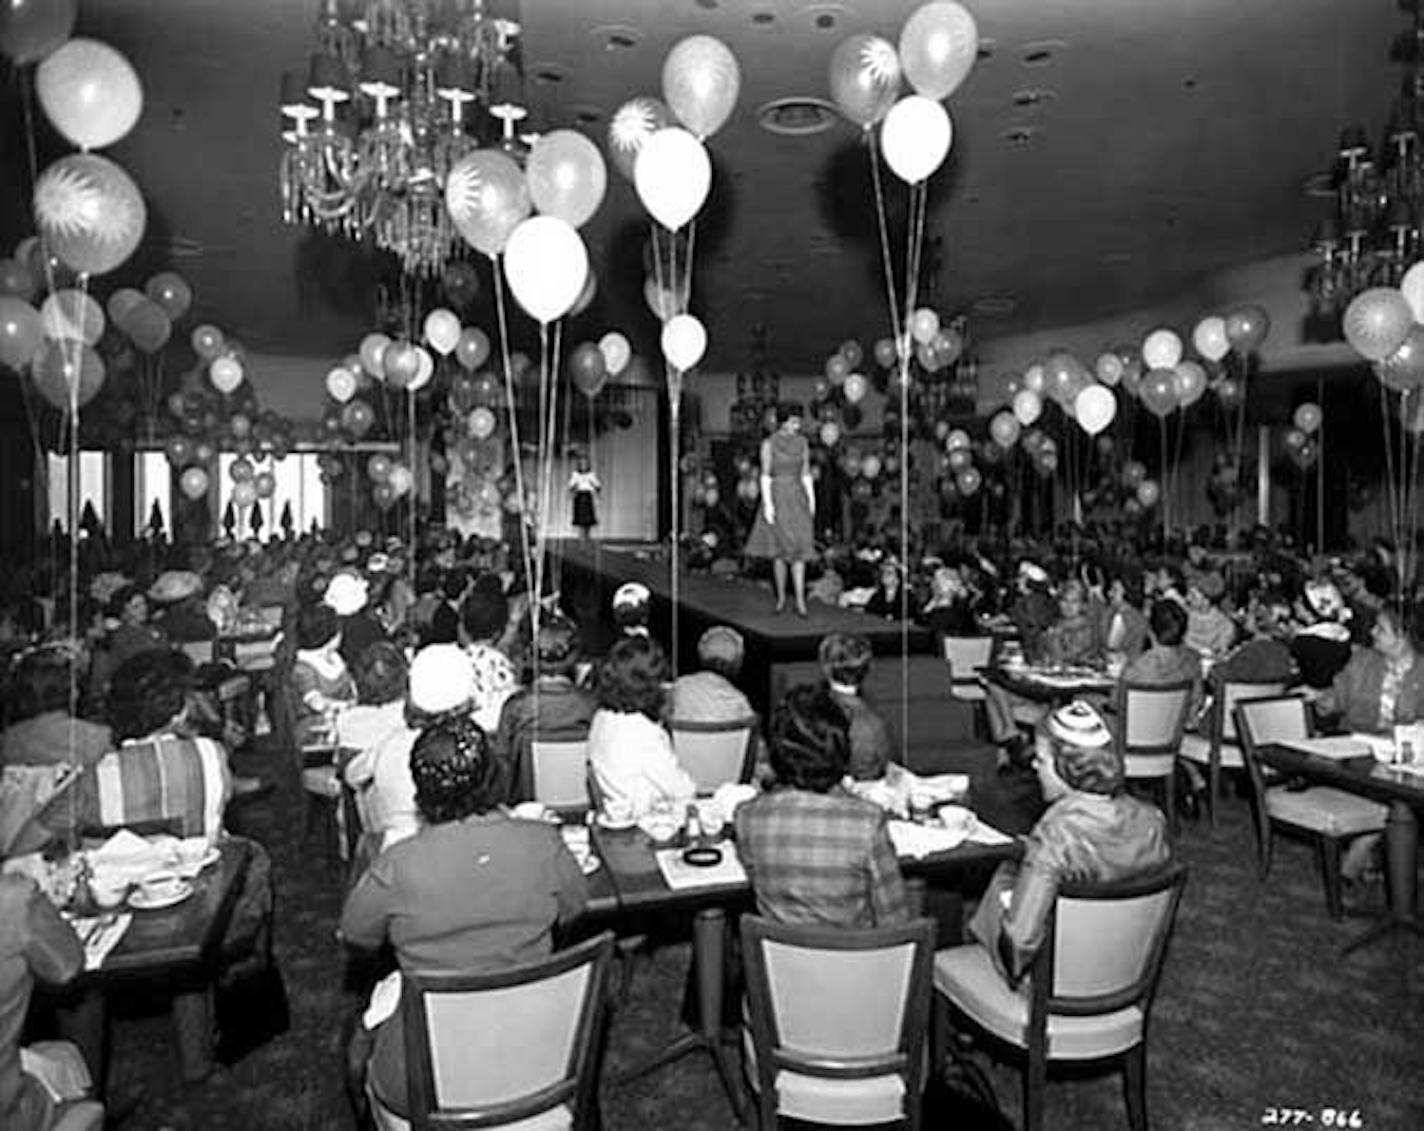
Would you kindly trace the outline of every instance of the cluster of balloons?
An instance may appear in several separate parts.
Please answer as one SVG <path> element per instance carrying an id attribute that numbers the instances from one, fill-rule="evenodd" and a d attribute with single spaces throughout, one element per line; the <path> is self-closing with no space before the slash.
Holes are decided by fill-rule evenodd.
<path id="1" fill-rule="evenodd" d="M 1387 388 L 1403 393 L 1424 387 L 1424 260 L 1411 266 L 1404 274 L 1399 287 L 1376 287 L 1363 291 L 1351 301 L 1342 319 L 1342 328 L 1345 338 L 1356 352 L 1373 363 L 1377 377 Z"/>
<path id="2" fill-rule="evenodd" d="M 411 493 L 414 486 L 414 476 L 409 467 L 385 454 L 377 453 L 369 457 L 366 466 L 366 473 L 372 484 L 372 499 L 378 509 L 383 512 L 390 509 L 401 498 Z"/>
<path id="3" fill-rule="evenodd" d="M 882 37 L 866 34 L 853 35 L 838 46 L 830 60 L 829 85 L 833 101 L 847 119 L 867 132 L 880 125 L 880 149 L 893 172 L 909 185 L 924 181 L 943 164 L 952 144 L 952 122 L 941 103 L 961 85 L 975 62 L 978 49 L 977 25 L 967 9 L 952 0 L 935 0 L 918 8 L 904 24 L 897 48 Z M 908 82 L 914 93 L 900 97 L 902 79 Z"/>
<path id="4" fill-rule="evenodd" d="M 1293 414 L 1291 428 L 1287 429 L 1284 439 L 1287 454 L 1297 469 L 1303 472 L 1313 467 L 1319 458 L 1320 450 L 1318 435 L 1323 419 L 1322 409 L 1312 401 L 1298 405 Z"/>
<path id="5" fill-rule="evenodd" d="M 572 381 L 576 388 L 591 400 L 601 392 L 610 377 L 617 377 L 626 370 L 632 358 L 631 347 L 626 337 L 617 331 L 609 331 L 597 342 L 584 342 L 575 347 L 569 356 L 568 369 Z"/>

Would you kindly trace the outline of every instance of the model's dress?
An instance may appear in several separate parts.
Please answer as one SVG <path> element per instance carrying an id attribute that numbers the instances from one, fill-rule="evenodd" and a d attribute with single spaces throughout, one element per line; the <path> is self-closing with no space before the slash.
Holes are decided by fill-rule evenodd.
<path id="1" fill-rule="evenodd" d="M 569 489 L 572 493 L 572 525 L 586 530 L 598 524 L 594 500 L 596 492 L 601 485 L 595 473 L 574 471 L 570 476 Z"/>
<path id="2" fill-rule="evenodd" d="M 775 522 L 766 522 L 764 506 L 758 506 L 755 521 L 743 552 L 749 557 L 804 561 L 815 557 L 813 516 L 802 477 L 805 471 L 808 447 L 805 436 L 776 431 L 770 438 L 771 493 Z"/>

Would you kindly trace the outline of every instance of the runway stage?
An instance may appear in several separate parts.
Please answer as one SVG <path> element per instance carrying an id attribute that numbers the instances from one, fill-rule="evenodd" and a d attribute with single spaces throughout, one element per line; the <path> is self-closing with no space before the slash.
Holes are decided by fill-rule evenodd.
<path id="1" fill-rule="evenodd" d="M 884 715 L 906 755 L 906 764 L 920 770 L 965 769 L 960 763 L 974 749 L 972 708 L 949 697 L 947 667 L 931 634 L 924 629 L 811 601 L 805 619 L 790 609 L 777 614 L 770 584 L 700 573 L 680 572 L 675 616 L 666 545 L 564 541 L 555 552 L 564 600 L 585 627 L 600 624 L 603 640 L 611 637 L 610 609 L 613 592 L 626 581 L 642 582 L 653 594 L 651 627 L 655 638 L 670 644 L 676 631 L 679 673 L 696 669 L 696 642 L 706 628 L 723 623 L 737 629 L 746 640 L 747 654 L 741 685 L 764 719 L 789 687 L 821 678 L 815 657 L 819 641 L 830 632 L 856 633 L 870 640 L 875 656 L 865 694 Z"/>

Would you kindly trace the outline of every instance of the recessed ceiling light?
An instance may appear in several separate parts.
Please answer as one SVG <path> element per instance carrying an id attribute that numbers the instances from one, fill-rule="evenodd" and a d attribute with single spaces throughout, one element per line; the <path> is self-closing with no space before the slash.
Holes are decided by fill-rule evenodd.
<path id="1" fill-rule="evenodd" d="M 1012 96 L 1012 101 L 1015 107 L 1023 109 L 1034 109 L 1041 108 L 1044 104 L 1057 98 L 1056 91 L 1045 88 L 1025 88 L 1014 92 Z"/>
<path id="2" fill-rule="evenodd" d="M 720 5 L 720 0 L 696 0 L 697 6 L 707 10 L 716 10 Z"/>
<path id="3" fill-rule="evenodd" d="M 590 36 L 601 44 L 606 51 L 627 51 L 635 48 L 643 41 L 643 34 L 636 28 L 629 25 L 612 24 L 614 25 L 600 25 L 590 30 Z"/>
<path id="4" fill-rule="evenodd" d="M 1068 43 L 1062 40 L 1054 39 L 1046 39 L 1024 45 L 1021 56 L 1022 62 L 1027 66 L 1043 66 L 1053 61 L 1057 55 L 1068 49 Z"/>
<path id="5" fill-rule="evenodd" d="M 835 106 L 824 99 L 808 96 L 777 99 L 764 105 L 757 112 L 758 123 L 765 131 L 784 136 L 807 136 L 821 133 L 832 128 L 839 119 L 839 114 Z"/>
<path id="6" fill-rule="evenodd" d="M 803 9 L 802 14 L 812 29 L 824 32 L 833 31 L 839 26 L 847 13 L 845 6 L 838 3 L 814 3 Z"/>
<path id="7" fill-rule="evenodd" d="M 556 85 L 562 83 L 567 76 L 567 72 L 561 65 L 551 62 L 542 62 L 533 65 L 529 71 L 531 79 L 535 82 L 546 85 Z"/>
<path id="8" fill-rule="evenodd" d="M 600 123 L 604 117 L 604 112 L 599 106 L 588 104 L 582 104 L 571 108 L 576 121 L 584 125 L 592 125 Z"/>
<path id="9" fill-rule="evenodd" d="M 982 296 L 974 300 L 971 305 L 971 309 L 975 314 L 985 317 L 1005 316 L 1014 312 L 1017 306 L 1017 300 L 1012 294 Z"/>
<path id="10" fill-rule="evenodd" d="M 998 46 L 997 40 L 991 37 L 986 38 L 981 37 L 978 42 L 976 57 L 978 61 L 983 61 L 992 57 L 997 51 Z"/>
<path id="11" fill-rule="evenodd" d="M 751 18 L 752 23 L 759 26 L 767 26 L 775 23 L 776 17 L 774 12 L 762 10 L 754 13 Z"/>
<path id="12" fill-rule="evenodd" d="M 1002 132 L 999 137 L 1011 148 L 1027 148 L 1040 131 L 1037 126 L 1014 126 Z"/>

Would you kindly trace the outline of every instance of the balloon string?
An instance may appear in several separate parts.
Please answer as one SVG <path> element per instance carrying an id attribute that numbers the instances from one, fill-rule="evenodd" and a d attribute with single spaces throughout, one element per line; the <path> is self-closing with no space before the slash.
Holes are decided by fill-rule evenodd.
<path id="1" fill-rule="evenodd" d="M 499 338 L 504 374 L 507 410 L 513 454 L 515 487 L 519 503 L 520 546 L 526 586 L 533 578 L 533 561 L 525 512 L 527 497 L 522 462 L 522 451 L 512 372 L 512 358 L 509 341 L 507 307 L 503 280 L 498 257 L 491 256 L 494 281 Z"/>
<path id="2" fill-rule="evenodd" d="M 883 275 L 887 293 L 893 340 L 898 353 L 904 330 L 901 324 L 897 290 L 895 286 L 890 240 L 878 153 L 875 143 L 875 136 L 872 130 L 866 130 L 865 135 L 876 206 Z"/>
<path id="3" fill-rule="evenodd" d="M 559 446 L 564 469 L 567 469 L 569 462 L 569 454 L 574 442 L 572 432 L 572 412 L 573 398 L 571 394 L 564 397 L 562 425 L 562 442 Z M 562 569 L 564 561 L 563 546 L 561 542 L 556 560 L 553 588 L 555 592 L 562 593 Z M 553 490 L 553 476 L 551 472 L 551 494 Z"/>

